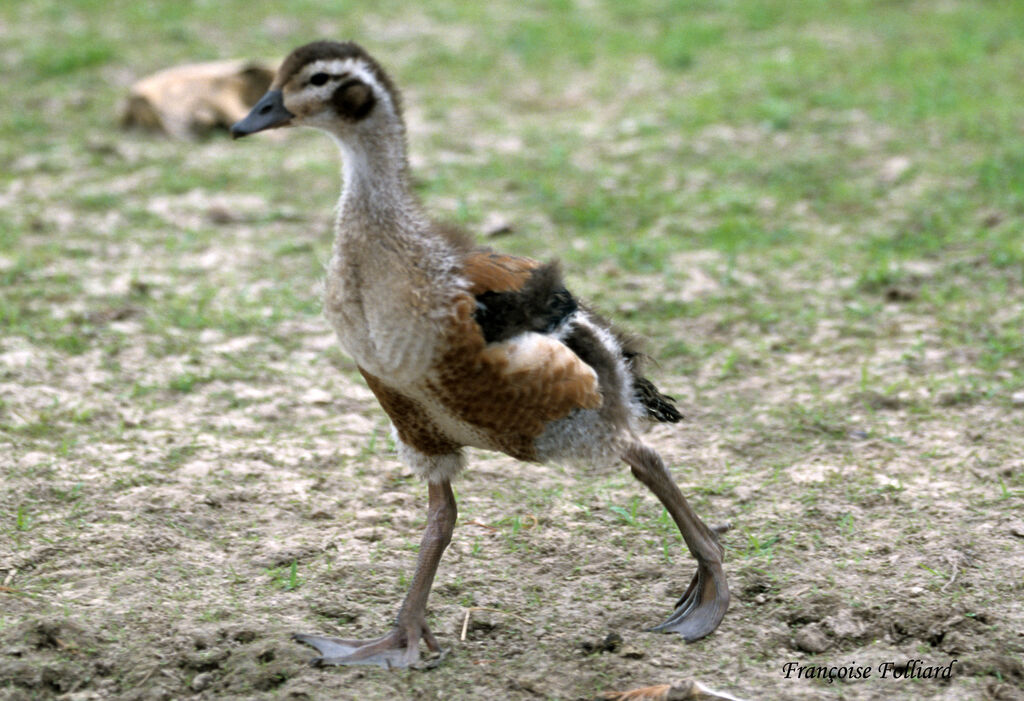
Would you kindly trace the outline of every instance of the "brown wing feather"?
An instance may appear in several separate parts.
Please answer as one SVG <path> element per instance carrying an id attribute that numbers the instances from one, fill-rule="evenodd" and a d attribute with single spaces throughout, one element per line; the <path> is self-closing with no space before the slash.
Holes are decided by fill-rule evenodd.
<path id="1" fill-rule="evenodd" d="M 602 402 L 596 373 L 563 343 L 540 334 L 529 334 L 499 343 L 486 344 L 479 326 L 474 319 L 475 299 L 467 293 L 456 301 L 446 337 L 445 351 L 438 360 L 431 389 L 440 403 L 460 419 L 478 427 L 487 434 L 499 449 L 519 459 L 536 459 L 534 441 L 551 421 L 563 418 L 577 408 L 597 408 Z M 506 270 L 514 277 L 514 261 Z"/>
<path id="2" fill-rule="evenodd" d="M 463 260 L 463 274 L 470 282 L 469 293 L 476 296 L 488 291 L 497 292 L 506 292 L 520 289 L 534 270 L 540 266 L 540 262 L 527 258 L 497 253 L 486 249 L 477 248 L 469 252 Z"/>

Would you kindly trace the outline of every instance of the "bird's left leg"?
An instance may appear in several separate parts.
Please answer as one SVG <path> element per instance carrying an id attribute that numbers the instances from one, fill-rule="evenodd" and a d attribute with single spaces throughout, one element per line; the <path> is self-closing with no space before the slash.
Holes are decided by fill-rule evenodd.
<path id="1" fill-rule="evenodd" d="M 449 480 L 444 478 L 441 482 L 428 484 L 429 501 L 427 524 L 422 537 L 415 574 L 412 583 L 399 611 L 392 631 L 379 638 L 367 640 L 354 640 L 299 634 L 292 635 L 294 639 L 317 649 L 321 656 L 312 660 L 315 665 L 378 665 L 391 668 L 408 668 L 419 661 L 419 640 L 423 639 L 431 651 L 440 651 L 440 646 L 428 627 L 425 618 L 427 601 L 441 557 L 451 538 L 457 515 L 457 508 Z"/>
<path id="2" fill-rule="evenodd" d="M 635 477 L 651 490 L 663 504 L 677 525 L 689 550 L 697 561 L 697 569 L 686 591 L 677 603 L 674 613 L 665 621 L 651 630 L 680 633 L 688 642 L 702 638 L 715 630 L 724 616 L 729 604 L 730 594 L 722 566 L 723 550 L 718 537 L 728 527 L 709 528 L 694 512 L 673 480 L 660 456 L 652 448 L 638 442 L 630 445 L 621 456 L 630 466 Z"/>

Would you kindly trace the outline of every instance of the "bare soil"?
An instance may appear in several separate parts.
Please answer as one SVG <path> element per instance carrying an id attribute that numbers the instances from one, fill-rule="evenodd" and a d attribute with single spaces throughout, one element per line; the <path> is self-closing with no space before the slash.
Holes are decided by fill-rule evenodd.
<path id="1" fill-rule="evenodd" d="M 692 573 L 691 561 L 657 507 L 626 472 L 591 472 L 525 464 L 478 452 L 456 488 L 461 516 L 430 601 L 430 620 L 450 654 L 435 669 L 397 672 L 371 668 L 315 669 L 307 664 L 313 652 L 288 640 L 293 630 L 367 636 L 385 631 L 406 588 L 424 518 L 424 489 L 389 452 L 387 422 L 318 317 L 284 319 L 270 336 L 233 336 L 207 328 L 184 354 L 155 355 L 146 349 L 163 341 L 143 324 L 146 306 L 161 295 L 155 274 L 142 297 L 124 284 L 122 304 L 87 302 L 98 328 L 116 327 L 129 341 L 117 350 L 67 355 L 20 338 L 0 338 L 0 390 L 12 428 L 2 445 L 5 503 L 19 506 L 0 543 L 0 699 L 326 698 L 572 698 L 689 678 L 749 699 L 1022 698 L 1024 522 L 999 484 L 1020 469 L 1020 409 L 1005 410 L 971 394 L 917 398 L 854 392 L 858 368 L 837 367 L 831 359 L 770 354 L 709 388 L 699 377 L 659 376 L 660 383 L 682 397 L 687 423 L 654 428 L 647 438 L 668 458 L 682 487 L 709 522 L 732 521 L 725 543 L 734 603 L 719 632 L 694 644 L 643 630 L 666 616 Z M 954 662 L 952 679 L 835 681 L 786 678 L 782 665 L 905 665 L 915 659 L 932 666 Z M 836 425 L 789 410 L 808 379 L 836 396 Z M 895 335 L 873 362 L 898 364 L 902 336 Z M 939 402 L 942 416 L 919 420 L 913 401 Z M 713 319 L 696 319 L 677 333 L 713 332 Z M 116 261 L 89 275 L 115 280 Z M 32 416 L 46 416 L 46 427 L 32 429 Z M 871 417 L 871 434 L 857 428 Z"/>

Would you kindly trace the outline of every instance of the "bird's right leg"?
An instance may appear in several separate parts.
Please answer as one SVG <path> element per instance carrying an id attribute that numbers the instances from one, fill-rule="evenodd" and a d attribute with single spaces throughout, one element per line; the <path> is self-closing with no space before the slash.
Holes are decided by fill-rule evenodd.
<path id="1" fill-rule="evenodd" d="M 673 480 L 660 456 L 652 449 L 637 441 L 629 445 L 621 457 L 631 467 L 633 475 L 656 495 L 676 523 L 691 553 L 697 561 L 697 571 L 686 591 L 677 603 L 675 611 L 668 619 L 650 630 L 680 633 L 689 643 L 701 638 L 716 630 L 728 607 L 730 596 L 722 565 L 724 551 L 717 537 L 726 527 L 713 529 L 708 527 L 693 511 Z"/>
<path id="2" fill-rule="evenodd" d="M 365 640 L 352 640 L 294 633 L 293 639 L 316 648 L 321 655 L 312 662 L 317 665 L 376 665 L 392 668 L 403 668 L 415 665 L 419 660 L 419 641 L 423 639 L 431 651 L 440 652 L 440 646 L 426 624 L 426 603 L 442 554 L 450 541 L 457 515 L 456 505 L 450 482 L 446 478 L 438 483 L 428 483 L 429 501 L 427 524 L 421 542 L 416 571 L 408 593 L 400 608 L 393 630 L 380 638 Z"/>

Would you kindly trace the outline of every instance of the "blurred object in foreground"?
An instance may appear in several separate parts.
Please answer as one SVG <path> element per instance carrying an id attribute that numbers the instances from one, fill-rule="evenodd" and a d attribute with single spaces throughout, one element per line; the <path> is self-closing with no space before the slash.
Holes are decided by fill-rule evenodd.
<path id="1" fill-rule="evenodd" d="M 208 135 L 210 131 L 219 128 L 225 129 L 242 118 L 267 90 L 276 71 L 269 62 L 238 59 L 185 65 L 169 68 L 141 79 L 131 87 L 129 96 L 121 108 L 120 121 L 123 128 L 139 128 L 162 132 L 179 139 L 195 139 Z"/>
<path id="2" fill-rule="evenodd" d="M 620 692 L 606 692 L 599 696 L 596 701 L 739 701 L 743 700 L 727 693 L 714 691 L 696 680 L 688 679 L 666 684 L 641 688 Z"/>

